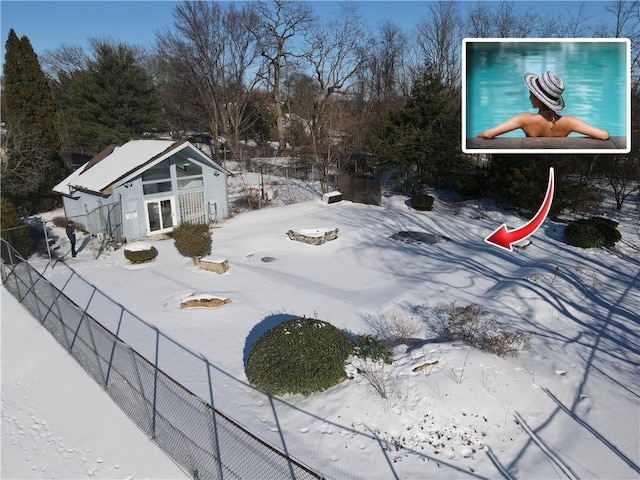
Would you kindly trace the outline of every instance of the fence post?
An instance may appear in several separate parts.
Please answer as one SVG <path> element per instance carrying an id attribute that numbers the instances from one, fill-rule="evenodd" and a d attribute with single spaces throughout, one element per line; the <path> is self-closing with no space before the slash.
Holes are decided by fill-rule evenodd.
<path id="1" fill-rule="evenodd" d="M 106 390 L 106 377 L 101 365 L 100 357 L 93 333 L 92 326 L 92 322 L 87 322 L 87 327 L 89 334 L 90 340 L 92 345 L 91 345 L 96 357 L 96 365 L 98 372 L 100 376 L 101 382 Z"/>
<path id="2" fill-rule="evenodd" d="M 139 389 L 142 404 L 146 407 L 147 411 L 147 418 L 151 416 L 148 410 L 148 403 L 146 399 L 144 388 L 142 380 L 138 366 L 136 351 L 128 345 L 125 344 L 128 352 L 130 353 L 131 362 L 134 368 L 140 390 Z M 155 438 L 155 425 L 152 425 L 152 439 Z M 114 349 L 115 347 L 115 343 L 119 340 L 114 338 Z M 152 418 L 155 422 L 155 413 Z M 155 367 L 156 376 L 158 370 Z M 149 426 L 147 423 L 147 429 Z"/>
<path id="3" fill-rule="evenodd" d="M 154 373 L 154 381 L 153 404 L 152 431 L 152 439 L 156 439 L 156 426 L 157 404 L 157 390 L 158 386 L 159 358 L 159 349 L 160 331 L 156 329 L 156 352 L 154 366 L 155 366 Z"/>
<path id="4" fill-rule="evenodd" d="M 50 263 L 52 260 L 51 253 L 48 236 L 47 232 L 46 221 L 43 221 L 43 228 L 45 240 L 47 248 L 48 255 L 49 261 Z"/>
<path id="5" fill-rule="evenodd" d="M 32 278 L 31 271 L 32 267 L 25 261 L 27 268 L 28 275 L 31 286 L 27 291 L 32 290 L 35 298 L 35 302 L 39 321 L 42 323 L 44 322 L 44 318 L 41 311 L 40 306 L 40 300 L 36 292 L 35 288 L 35 283 Z"/>
<path id="6" fill-rule="evenodd" d="M 213 391 L 210 367 L 209 361 L 202 355 L 207 367 L 207 371 L 209 387 L 211 411 L 213 430 L 213 437 L 215 453 L 217 454 L 217 464 L 219 471 L 220 479 L 223 479 L 222 463 L 219 440 L 217 423 L 216 412 L 214 406 Z"/>
<path id="7" fill-rule="evenodd" d="M 52 296 L 52 309 L 54 304 L 57 307 L 58 317 L 60 321 L 60 326 L 63 335 L 66 342 L 66 346 L 70 351 L 71 347 L 71 343 L 67 335 L 66 329 L 66 325 L 63 318 L 59 303 L 59 299 L 62 295 L 62 292 L 54 287 L 50 282 L 49 285 L 53 293 Z"/>
<path id="8" fill-rule="evenodd" d="M 105 387 L 107 387 L 109 380 L 116 346 L 116 338 L 114 341 L 111 352 L 105 381 Z M 120 316 L 115 334 L 115 337 L 119 338 L 119 334 L 123 316 L 124 312 L 124 307 L 121 307 L 121 311 Z"/>
<path id="9" fill-rule="evenodd" d="M 16 283 L 16 291 L 18 295 L 17 298 L 20 303 L 22 303 L 23 298 L 20 292 L 20 280 L 15 270 L 16 264 L 14 258 L 15 257 L 14 252 L 15 252 L 12 246 L 7 242 L 3 240 L 6 246 L 9 257 L 10 267 L 11 265 L 11 272 L 13 273 Z"/>

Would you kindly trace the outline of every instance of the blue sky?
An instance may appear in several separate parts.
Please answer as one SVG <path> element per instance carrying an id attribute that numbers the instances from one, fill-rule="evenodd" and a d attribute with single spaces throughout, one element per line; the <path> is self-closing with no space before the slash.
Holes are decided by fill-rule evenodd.
<path id="1" fill-rule="evenodd" d="M 175 5 L 183 2 L 165 1 L 22 1 L 1 0 L 0 5 L 0 51 L 4 57 L 4 46 L 10 28 L 14 29 L 19 37 L 26 35 L 39 56 L 46 50 L 53 50 L 63 44 L 86 46 L 88 38 L 94 37 L 116 40 L 149 48 L 153 46 L 156 33 L 170 27 L 173 21 L 172 10 Z M 358 8 L 369 26 L 373 28 L 383 20 L 391 20 L 409 31 L 429 11 L 428 1 L 380 1 L 357 1 Z M 567 7 L 577 6 L 577 2 L 538 1 L 534 2 L 515 2 L 518 9 L 530 9 L 536 13 L 551 12 L 562 13 Z M 316 13 L 321 16 L 330 15 L 338 8 L 340 2 L 316 0 L 309 2 Z M 585 5 L 593 19 L 604 14 L 604 2 L 586 1 Z M 462 1 L 467 6 L 474 7 L 476 2 Z"/>

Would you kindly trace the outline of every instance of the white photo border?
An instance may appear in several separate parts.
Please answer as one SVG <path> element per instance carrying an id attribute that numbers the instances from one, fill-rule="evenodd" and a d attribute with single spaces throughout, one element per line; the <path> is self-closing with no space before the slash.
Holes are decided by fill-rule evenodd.
<path id="1" fill-rule="evenodd" d="M 462 65 L 462 133 L 461 143 L 463 153 L 468 154 L 532 153 L 541 154 L 559 153 L 564 154 L 589 154 L 594 153 L 601 154 L 610 153 L 625 154 L 630 152 L 631 148 L 631 43 L 629 38 L 464 38 L 462 42 L 462 53 L 461 57 Z M 576 149 L 572 148 L 563 149 L 545 148 L 530 149 L 524 148 L 515 149 L 505 148 L 467 148 L 466 124 L 467 120 L 467 87 L 466 83 L 467 75 L 467 43 L 524 43 L 526 42 L 534 43 L 538 42 L 555 43 L 589 43 L 612 42 L 625 44 L 626 58 L 626 87 L 625 91 L 626 97 L 626 112 L 625 116 L 626 122 L 626 143 L 625 148 Z"/>

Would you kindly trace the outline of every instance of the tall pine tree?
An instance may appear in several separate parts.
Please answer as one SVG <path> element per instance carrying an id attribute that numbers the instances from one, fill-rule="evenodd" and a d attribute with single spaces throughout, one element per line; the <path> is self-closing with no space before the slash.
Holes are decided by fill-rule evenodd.
<path id="1" fill-rule="evenodd" d="M 54 201 L 50 190 L 65 174 L 60 158 L 60 139 L 56 125 L 56 113 L 49 81 L 42 71 L 36 55 L 27 36 L 19 37 L 11 28 L 6 44 L 3 74 L 2 116 L 7 133 L 4 143 L 2 166 L 3 181 L 2 186 L 2 194 L 12 200 L 21 213 L 32 212 L 39 209 L 51 207 Z"/>
<path id="2" fill-rule="evenodd" d="M 104 41 L 92 41 L 94 55 L 84 68 L 68 73 L 59 73 L 59 99 L 72 147 L 87 147 L 95 153 L 112 143 L 123 143 L 142 134 L 146 130 L 163 127 L 162 114 L 157 90 L 147 72 L 140 66 L 134 49 L 124 44 L 111 44 Z"/>
<path id="3" fill-rule="evenodd" d="M 408 191 L 413 190 L 427 184 L 436 187 L 452 188 L 464 194 L 472 194 L 475 188 L 472 168 L 469 163 L 462 155 L 460 147 L 461 130 L 460 101 L 459 93 L 443 83 L 439 76 L 427 72 L 415 84 L 403 107 L 391 112 L 382 135 L 375 143 L 380 156 L 391 164 Z"/>

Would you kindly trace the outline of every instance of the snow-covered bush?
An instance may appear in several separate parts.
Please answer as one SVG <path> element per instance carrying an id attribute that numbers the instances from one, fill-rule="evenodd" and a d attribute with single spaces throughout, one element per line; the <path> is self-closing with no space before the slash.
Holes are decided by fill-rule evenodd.
<path id="1" fill-rule="evenodd" d="M 211 253 L 212 239 L 208 223 L 184 223 L 174 229 L 173 234 L 174 243 L 178 251 L 183 255 L 189 256 L 192 258 L 194 265 L 197 264 L 198 259 Z"/>
<path id="2" fill-rule="evenodd" d="M 612 220 L 600 217 L 592 217 L 589 219 L 583 219 L 570 223 L 565 229 L 565 237 L 568 244 L 583 248 L 599 248 L 603 246 L 612 246 L 621 239 L 621 234 L 617 229 L 618 223 Z"/>
<path id="3" fill-rule="evenodd" d="M 303 317 L 289 320 L 267 331 L 254 344 L 249 355 L 246 369 L 247 377 L 251 384 L 273 395 L 279 395 L 288 393 L 306 395 L 324 390 L 336 384 L 346 377 L 345 363 L 352 350 L 352 345 L 344 334 L 336 327 L 325 321 Z"/>
<path id="4" fill-rule="evenodd" d="M 157 257 L 158 253 L 157 249 L 153 246 L 145 242 L 135 242 L 127 245 L 124 249 L 124 255 L 127 260 L 135 264 L 148 262 L 153 260 Z"/>
<path id="5" fill-rule="evenodd" d="M 495 317 L 488 317 L 488 312 L 476 305 L 459 306 L 454 303 L 439 306 L 437 310 L 447 318 L 441 337 L 446 340 L 452 340 L 459 341 L 489 353 L 493 353 L 499 356 L 517 356 L 519 351 L 530 349 L 530 334 L 519 332 L 509 332 L 502 327 Z"/>

